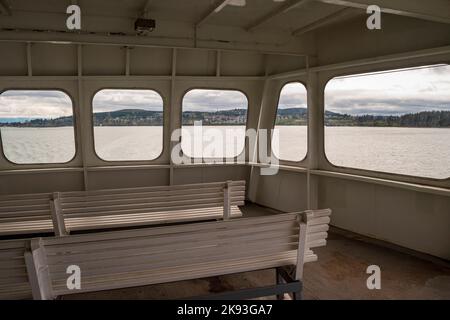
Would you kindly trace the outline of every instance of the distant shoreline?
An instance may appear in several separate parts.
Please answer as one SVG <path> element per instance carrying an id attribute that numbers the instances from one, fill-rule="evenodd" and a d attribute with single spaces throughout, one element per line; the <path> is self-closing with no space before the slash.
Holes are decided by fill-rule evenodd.
<path id="1" fill-rule="evenodd" d="M 424 128 L 450 128 L 450 111 L 426 111 L 401 115 L 381 116 L 383 115 L 359 115 L 355 116 L 327 111 L 325 113 L 325 126 L 332 127 L 381 127 Z M 111 112 L 94 113 L 93 120 L 94 127 L 115 127 L 138 126 L 163 126 L 164 115 L 162 111 L 153 111 L 128 109 Z M 212 112 L 192 111 L 183 112 L 182 117 L 182 122 L 184 126 L 189 126 L 198 121 L 202 121 L 203 126 L 238 126 L 245 125 L 247 121 L 247 109 L 233 109 Z M 50 119 L 36 119 L 22 120 L 26 118 L 11 118 L 17 120 L 12 122 L 7 122 L 4 117 L 0 119 L 0 127 L 40 128 L 51 127 L 64 127 L 73 126 L 73 116 Z M 277 113 L 275 124 L 286 126 L 307 126 L 307 108 L 290 108 L 288 109 L 279 109 Z"/>

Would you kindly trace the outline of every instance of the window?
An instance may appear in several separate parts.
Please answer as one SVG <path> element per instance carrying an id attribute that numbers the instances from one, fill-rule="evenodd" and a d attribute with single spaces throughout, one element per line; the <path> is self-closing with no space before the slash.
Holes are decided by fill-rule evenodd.
<path id="1" fill-rule="evenodd" d="M 5 157 L 10 161 L 17 164 L 44 164 L 69 162 L 75 155 L 75 137 L 74 132 L 73 109 L 71 98 L 65 92 L 54 90 L 7 90 L 0 95 L 0 131 L 3 150 Z"/>
<path id="2" fill-rule="evenodd" d="M 126 89 L 122 90 L 114 89 L 106 89 L 100 91 L 94 96 L 93 103 L 93 113 L 94 135 L 95 151 L 100 158 L 107 161 L 139 161 L 156 159 L 162 153 L 163 147 L 163 99 L 158 93 L 152 90 L 144 90 Z"/>
<path id="3" fill-rule="evenodd" d="M 190 91 L 184 96 L 182 106 L 182 141 L 181 146 L 184 154 L 192 158 L 230 158 L 235 157 L 241 154 L 245 145 L 245 134 L 247 117 L 248 101 L 246 97 L 242 92 L 233 90 L 223 90 L 195 89 Z"/>
<path id="4" fill-rule="evenodd" d="M 335 165 L 392 173 L 441 179 L 450 177 L 450 65 L 434 65 L 417 68 L 405 69 L 335 78 L 328 83 L 325 92 L 325 147 L 328 160 Z"/>
<path id="5" fill-rule="evenodd" d="M 306 157 L 307 151 L 307 94 L 305 86 L 298 82 L 286 84 L 282 89 L 280 94 L 275 123 L 275 129 L 272 140 L 272 149 L 276 157 L 281 160 L 292 161 L 297 162 L 302 160 Z"/>

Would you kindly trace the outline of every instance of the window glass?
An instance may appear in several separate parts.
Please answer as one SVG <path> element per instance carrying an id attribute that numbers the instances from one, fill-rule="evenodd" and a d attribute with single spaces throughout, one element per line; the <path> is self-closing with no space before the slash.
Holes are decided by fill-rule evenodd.
<path id="1" fill-rule="evenodd" d="M 116 89 L 106 89 L 100 91 L 94 96 L 93 103 L 93 116 L 95 149 L 98 156 L 104 160 L 109 161 L 133 161 L 152 160 L 157 158 L 162 153 L 163 147 L 163 99 L 158 93 L 152 90 Z"/>
<path id="2" fill-rule="evenodd" d="M 325 92 L 325 146 L 327 158 L 334 165 L 392 173 L 442 179 L 450 177 L 450 65 L 434 65 L 424 67 L 405 69 L 335 78 L 328 83 Z"/>
<path id="3" fill-rule="evenodd" d="M 245 145 L 245 134 L 247 117 L 248 101 L 246 97 L 242 92 L 233 90 L 223 90 L 195 89 L 190 91 L 184 96 L 182 106 L 183 110 L 182 115 L 182 142 L 181 146 L 184 154 L 192 158 L 230 158 L 235 157 L 242 153 Z"/>
<path id="4" fill-rule="evenodd" d="M 305 86 L 298 82 L 286 84 L 282 89 L 280 94 L 275 124 L 275 129 L 272 140 L 272 149 L 275 156 L 281 160 L 292 161 L 298 162 L 304 159 L 307 153 L 307 94 Z"/>
<path id="5" fill-rule="evenodd" d="M 0 95 L 0 131 L 3 150 L 5 157 L 10 161 L 17 164 L 34 164 L 65 163 L 70 161 L 76 154 L 72 101 L 66 93 L 56 90 L 7 90 Z"/>

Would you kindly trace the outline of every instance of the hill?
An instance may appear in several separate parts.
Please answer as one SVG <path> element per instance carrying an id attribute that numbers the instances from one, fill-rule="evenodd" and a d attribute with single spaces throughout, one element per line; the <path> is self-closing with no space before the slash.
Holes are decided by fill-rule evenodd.
<path id="1" fill-rule="evenodd" d="M 428 111 L 417 113 L 412 113 L 399 116 L 365 115 L 355 116 L 327 111 L 325 113 L 325 124 L 328 126 L 356 126 L 379 127 L 414 127 L 437 128 L 450 128 L 450 111 Z M 95 113 L 93 117 L 94 126 L 161 126 L 163 123 L 163 112 L 159 111 L 152 111 L 136 109 L 117 110 L 119 111 Z M 245 125 L 247 117 L 247 110 L 243 109 L 233 109 L 212 112 L 192 111 L 183 112 L 182 117 L 183 125 L 192 125 L 196 121 L 202 121 L 203 125 Z M 54 119 L 1 119 L 0 126 L 19 127 L 52 127 L 73 126 L 73 118 L 71 117 L 61 117 Z M 276 120 L 276 125 L 307 125 L 307 109 L 303 108 L 278 109 Z"/>

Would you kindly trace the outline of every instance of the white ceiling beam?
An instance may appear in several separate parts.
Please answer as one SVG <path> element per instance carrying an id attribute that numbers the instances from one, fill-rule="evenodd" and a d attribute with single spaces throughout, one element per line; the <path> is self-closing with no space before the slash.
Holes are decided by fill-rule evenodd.
<path id="1" fill-rule="evenodd" d="M 11 16 L 12 14 L 10 7 L 6 2 L 5 0 L 0 0 L 0 13 L 1 11 L 2 15 L 6 15 Z"/>
<path id="2" fill-rule="evenodd" d="M 280 6 L 249 25 L 245 28 L 247 31 L 251 31 L 272 19 L 289 11 L 295 8 L 306 5 L 306 4 L 311 2 L 314 0 L 290 0 Z"/>
<path id="3" fill-rule="evenodd" d="M 428 1 L 420 0 L 384 0 L 313 0 L 318 2 L 354 8 L 362 9 L 365 11 L 369 5 L 378 5 L 382 12 L 397 15 L 410 17 L 430 21 L 450 24 L 450 1 L 446 0 L 426 0 Z"/>
<path id="4" fill-rule="evenodd" d="M 354 12 L 353 9 L 349 8 L 344 8 L 336 12 L 321 18 L 307 25 L 297 29 L 292 32 L 292 36 L 299 36 L 311 31 L 329 24 L 339 20 L 350 15 L 350 13 Z"/>
<path id="5" fill-rule="evenodd" d="M 208 11 L 200 20 L 196 22 L 195 27 L 197 28 L 204 24 L 206 21 L 216 13 L 217 13 L 223 9 L 231 0 L 221 0 L 217 2 L 216 3 L 212 8 L 211 7 Z"/>

